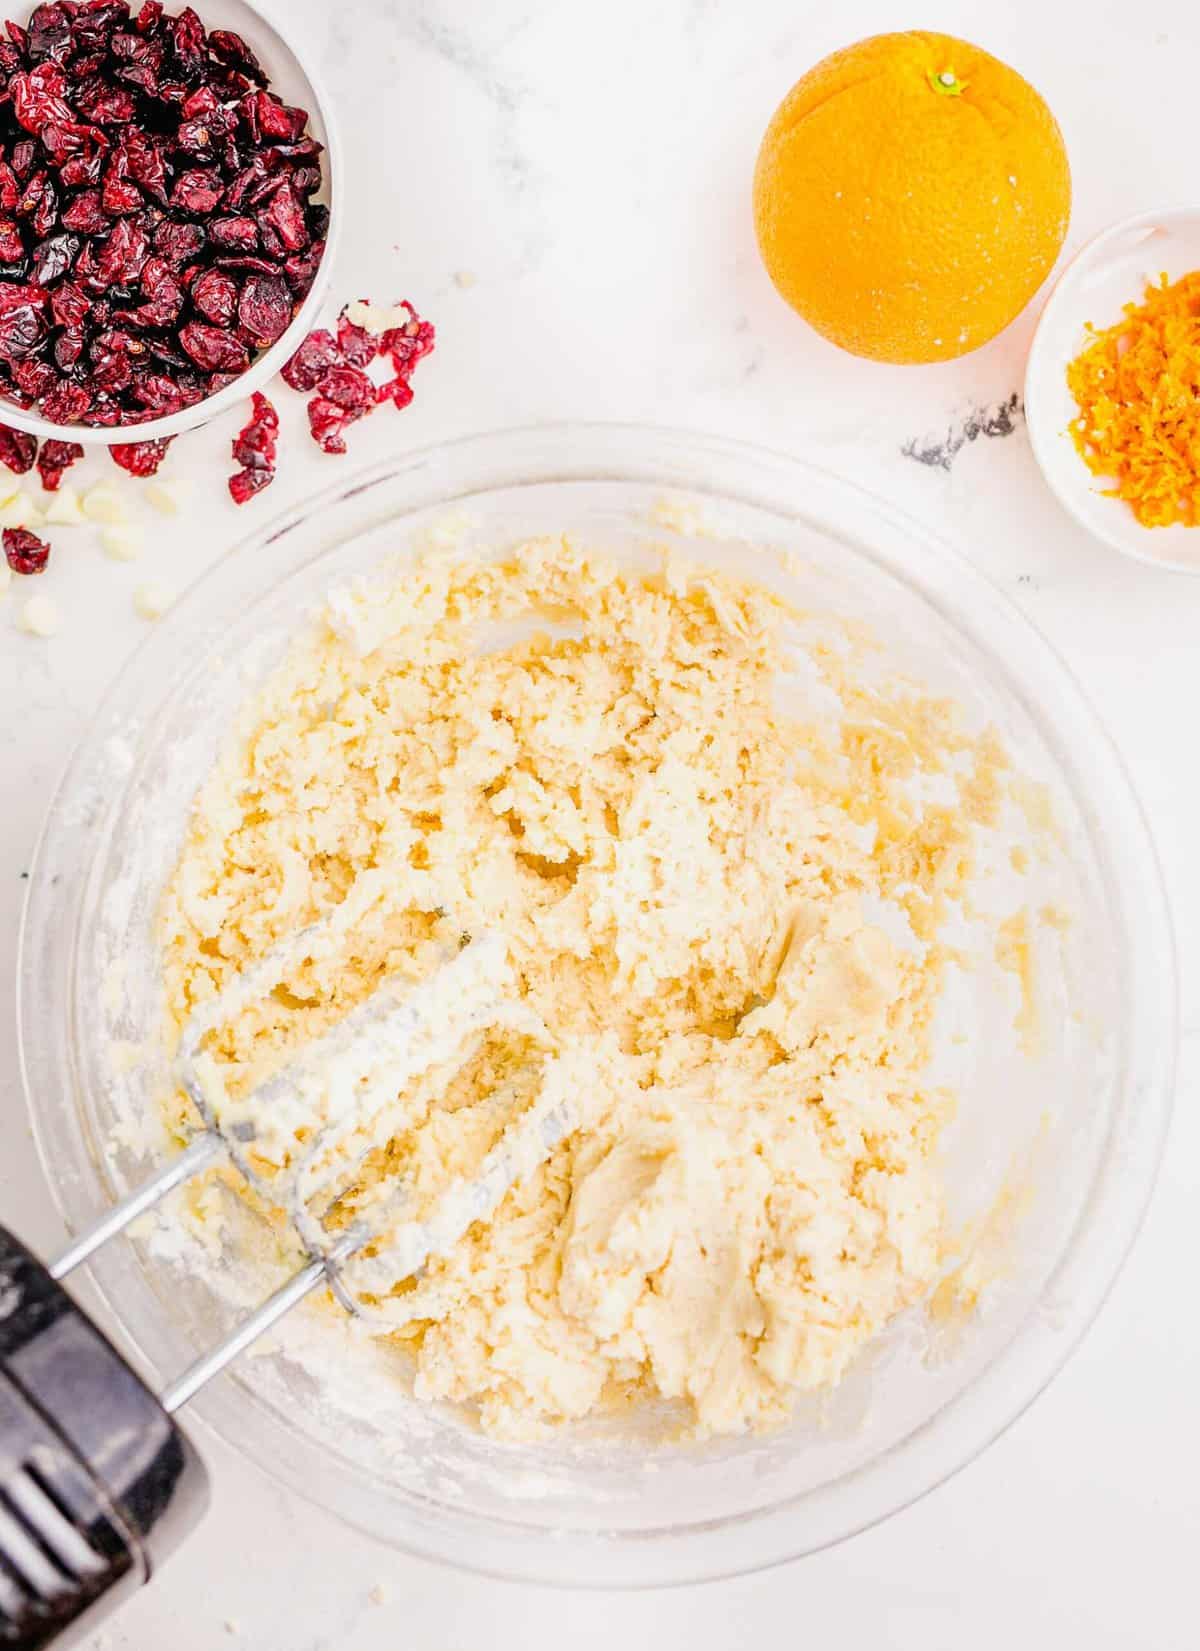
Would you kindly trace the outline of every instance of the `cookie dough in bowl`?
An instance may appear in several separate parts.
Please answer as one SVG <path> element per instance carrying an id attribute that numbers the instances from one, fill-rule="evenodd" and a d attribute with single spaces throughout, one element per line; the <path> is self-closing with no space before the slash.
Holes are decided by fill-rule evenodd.
<path id="1" fill-rule="evenodd" d="M 232 554 L 187 600 L 119 687 L 49 829 L 31 905 L 23 1035 L 35 1079 L 48 1025 L 66 1015 L 72 1105 L 36 1121 L 46 1149 L 81 1165 L 96 1144 L 118 1189 L 190 1126 L 168 1064 L 180 1023 L 272 945 L 336 907 L 345 945 L 301 961 L 266 1003 L 231 1017 L 211 1046 L 234 1091 L 247 1093 L 389 977 L 420 979 L 467 935 L 503 937 L 515 1012 L 398 1099 L 401 1123 L 362 1179 L 398 1179 L 419 1209 L 474 1166 L 547 1083 L 573 1095 L 577 1128 L 457 1249 L 406 1279 L 383 1240 L 347 1273 L 363 1315 L 317 1304 L 200 1403 L 217 1429 L 323 1502 L 393 1541 L 484 1569 L 561 1581 L 653 1583 L 746 1568 L 817 1547 L 905 1503 L 979 1450 L 1054 1372 L 1096 1307 L 1133 1233 L 1151 1178 L 1170 1088 L 1171 957 L 1152 852 L 1116 761 L 1046 647 L 967 567 L 852 489 L 790 462 L 695 438 L 603 428 L 486 438 L 405 462 Z M 171 1369 L 280 1280 L 297 1256 L 289 1229 L 223 1174 L 182 1196 L 99 1280 L 152 1362 Z M 48 945 L 43 892 L 57 870 L 72 962 Z M 74 1221 L 102 1197 L 82 1175 L 62 1195 Z"/>
<path id="2" fill-rule="evenodd" d="M 499 1435 L 625 1408 L 643 1399 L 677 1400 L 688 1432 L 725 1433 L 782 1425 L 799 1391 L 831 1385 L 886 1323 L 934 1287 L 945 1246 L 939 1139 L 955 1098 L 926 1074 L 948 955 L 939 937 L 968 890 L 978 828 L 996 824 L 1006 761 L 991 731 L 969 737 L 946 702 L 855 687 L 852 648 L 813 663 L 848 707 L 840 727 L 790 714 L 774 702 L 788 660 L 784 631 L 804 619 L 767 591 L 663 551 L 639 574 L 563 537 L 528 541 L 493 560 L 426 552 L 394 575 L 338 594 L 259 697 L 194 811 L 162 921 L 168 1006 L 176 1028 L 272 948 L 334 907 L 359 906 L 342 950 L 295 969 L 264 1005 L 245 1006 L 214 1047 L 244 1089 L 259 1084 L 395 972 L 420 980 L 446 929 L 502 936 L 516 969 L 513 990 L 583 1094 L 580 1124 L 544 1167 L 414 1283 L 371 1261 L 373 1322 L 413 1359 L 417 1397 L 461 1402 Z M 498 1134 L 497 1089 L 523 1060 L 525 1023 L 461 1049 L 462 1070 L 419 1085 L 377 1175 L 400 1178 L 422 1203 L 477 1167 Z M 483 638 L 489 628 L 538 625 L 505 647 Z M 944 779 L 946 801 L 920 801 L 918 780 Z"/>

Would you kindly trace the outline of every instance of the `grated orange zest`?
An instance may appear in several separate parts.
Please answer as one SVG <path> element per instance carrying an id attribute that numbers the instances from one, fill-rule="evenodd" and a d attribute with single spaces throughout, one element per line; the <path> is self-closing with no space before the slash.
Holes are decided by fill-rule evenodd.
<path id="1" fill-rule="evenodd" d="M 1147 286 L 1143 303 L 1127 303 L 1121 321 L 1101 331 L 1089 325 L 1092 340 L 1067 368 L 1067 382 L 1080 411 L 1068 427 L 1078 450 L 1094 475 L 1111 479 L 1114 484 L 1107 492 L 1126 501 L 1143 526 L 1200 525 L 1200 270 L 1169 284 L 1166 274 Z"/>

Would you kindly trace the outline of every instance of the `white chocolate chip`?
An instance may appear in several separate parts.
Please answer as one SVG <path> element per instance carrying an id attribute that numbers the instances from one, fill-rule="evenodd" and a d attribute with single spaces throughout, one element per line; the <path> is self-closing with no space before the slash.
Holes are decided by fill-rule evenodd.
<path id="1" fill-rule="evenodd" d="M 127 519 L 128 513 L 124 492 L 111 482 L 100 482 L 91 487 L 81 500 L 83 513 L 89 520 L 106 523 L 119 523 Z"/>
<path id="2" fill-rule="evenodd" d="M 375 335 L 381 334 L 393 328 L 406 325 L 412 318 L 406 306 L 401 303 L 391 306 L 379 306 L 367 301 L 354 301 L 347 306 L 346 315 L 351 324 L 358 326 Z"/>
<path id="3" fill-rule="evenodd" d="M 369 1596 L 370 1601 L 373 1605 L 382 1606 L 389 1602 L 390 1592 L 384 1583 L 378 1583 L 371 1590 Z"/>
<path id="4" fill-rule="evenodd" d="M 183 504 L 191 494 L 192 484 L 190 480 L 185 478 L 177 478 L 173 480 L 157 480 L 148 482 L 144 490 L 144 496 L 154 509 L 165 515 L 176 515 L 180 513 Z"/>
<path id="5" fill-rule="evenodd" d="M 456 272 L 454 278 L 456 283 L 460 288 L 465 289 L 472 287 L 476 284 L 477 277 L 473 272 L 466 270 L 461 270 Z"/>
<path id="6" fill-rule="evenodd" d="M 161 617 L 170 607 L 174 599 L 173 594 L 168 587 L 159 582 L 155 581 L 140 586 L 135 590 L 133 598 L 135 608 L 142 617 L 151 620 Z"/>
<path id="7" fill-rule="evenodd" d="M 35 499 L 29 494 L 20 491 L 0 509 L 0 528 L 19 527 L 32 527 L 40 525 L 43 519 L 41 511 Z"/>
<path id="8" fill-rule="evenodd" d="M 43 595 L 34 595 L 25 602 L 20 618 L 21 627 L 30 635 L 42 638 L 52 637 L 60 627 L 61 617 L 58 609 L 51 599 Z"/>
<path id="9" fill-rule="evenodd" d="M 123 524 L 113 524 L 104 528 L 100 536 L 100 543 L 106 554 L 116 561 L 132 561 L 140 555 L 144 546 L 145 530 L 139 523 L 132 522 Z"/>
<path id="10" fill-rule="evenodd" d="M 65 486 L 51 495 L 50 501 L 43 516 L 47 524 L 59 526 L 72 526 L 85 524 L 85 520 L 78 493 L 73 487 Z"/>

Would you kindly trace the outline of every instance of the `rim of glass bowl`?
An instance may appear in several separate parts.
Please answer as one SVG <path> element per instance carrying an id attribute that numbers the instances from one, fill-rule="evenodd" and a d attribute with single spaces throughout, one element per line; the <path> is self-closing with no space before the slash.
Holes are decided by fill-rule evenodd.
<path id="1" fill-rule="evenodd" d="M 76 440 L 89 449 L 169 438 L 206 425 L 265 386 L 287 362 L 316 322 L 330 286 L 341 231 L 343 187 L 341 142 L 331 99 L 302 31 L 299 45 L 285 26 L 275 0 L 223 0 L 235 14 L 220 21 L 246 27 L 237 13 L 247 13 L 269 45 L 255 41 L 275 89 L 294 83 L 288 96 L 308 110 L 314 135 L 324 144 L 324 183 L 317 197 L 330 208 L 330 220 L 324 251 L 308 294 L 284 333 L 229 386 L 182 411 L 142 423 L 103 427 L 55 424 L 0 395 L 0 415 L 5 423 L 43 439 Z"/>
<path id="2" fill-rule="evenodd" d="M 59 1212 L 76 1231 L 115 1195 L 89 1131 L 65 1023 L 96 824 L 71 804 L 101 780 L 107 732 L 151 721 L 183 657 L 220 632 L 222 615 L 255 599 L 322 553 L 386 519 L 520 485 L 610 480 L 681 489 L 805 520 L 844 541 L 917 592 L 999 667 L 1061 767 L 1086 821 L 1128 975 L 1123 984 L 1129 1019 L 1123 1076 L 1102 1161 L 1065 1255 L 1008 1344 L 974 1382 L 896 1445 L 843 1478 L 761 1509 L 699 1524 L 600 1533 L 464 1513 L 390 1488 L 307 1438 L 301 1443 L 234 1373 L 201 1395 L 194 1409 L 218 1434 L 285 1484 L 392 1546 L 486 1574 L 572 1586 L 660 1586 L 752 1572 L 826 1547 L 908 1506 L 969 1462 L 1018 1417 L 1060 1369 L 1102 1305 L 1140 1226 L 1152 1189 L 1171 1110 L 1176 1040 L 1176 975 L 1173 936 L 1162 879 L 1149 829 L 1120 758 L 1067 668 L 1034 626 L 959 553 L 915 521 L 853 484 L 796 458 L 722 438 L 636 425 L 571 423 L 474 435 L 400 457 L 347 477 L 253 533 L 208 571 L 134 653 L 104 700 L 57 788 L 31 869 L 17 966 L 21 1066 L 37 1146 Z M 162 1377 L 183 1366 L 190 1353 L 129 1246 L 117 1242 L 90 1269 L 106 1305 L 146 1363 Z M 291 536 L 318 518 L 329 528 L 298 558 Z"/>

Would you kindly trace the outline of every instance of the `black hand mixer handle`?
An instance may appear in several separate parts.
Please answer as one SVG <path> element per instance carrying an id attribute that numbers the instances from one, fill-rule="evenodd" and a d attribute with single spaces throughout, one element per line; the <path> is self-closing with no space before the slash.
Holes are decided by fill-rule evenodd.
<path id="1" fill-rule="evenodd" d="M 37 1651 L 44 1646 L 75 1644 L 143 1583 L 198 1522 L 208 1503 L 208 1478 L 197 1453 L 167 1410 L 45 1267 L 0 1226 L 0 1651 Z"/>

